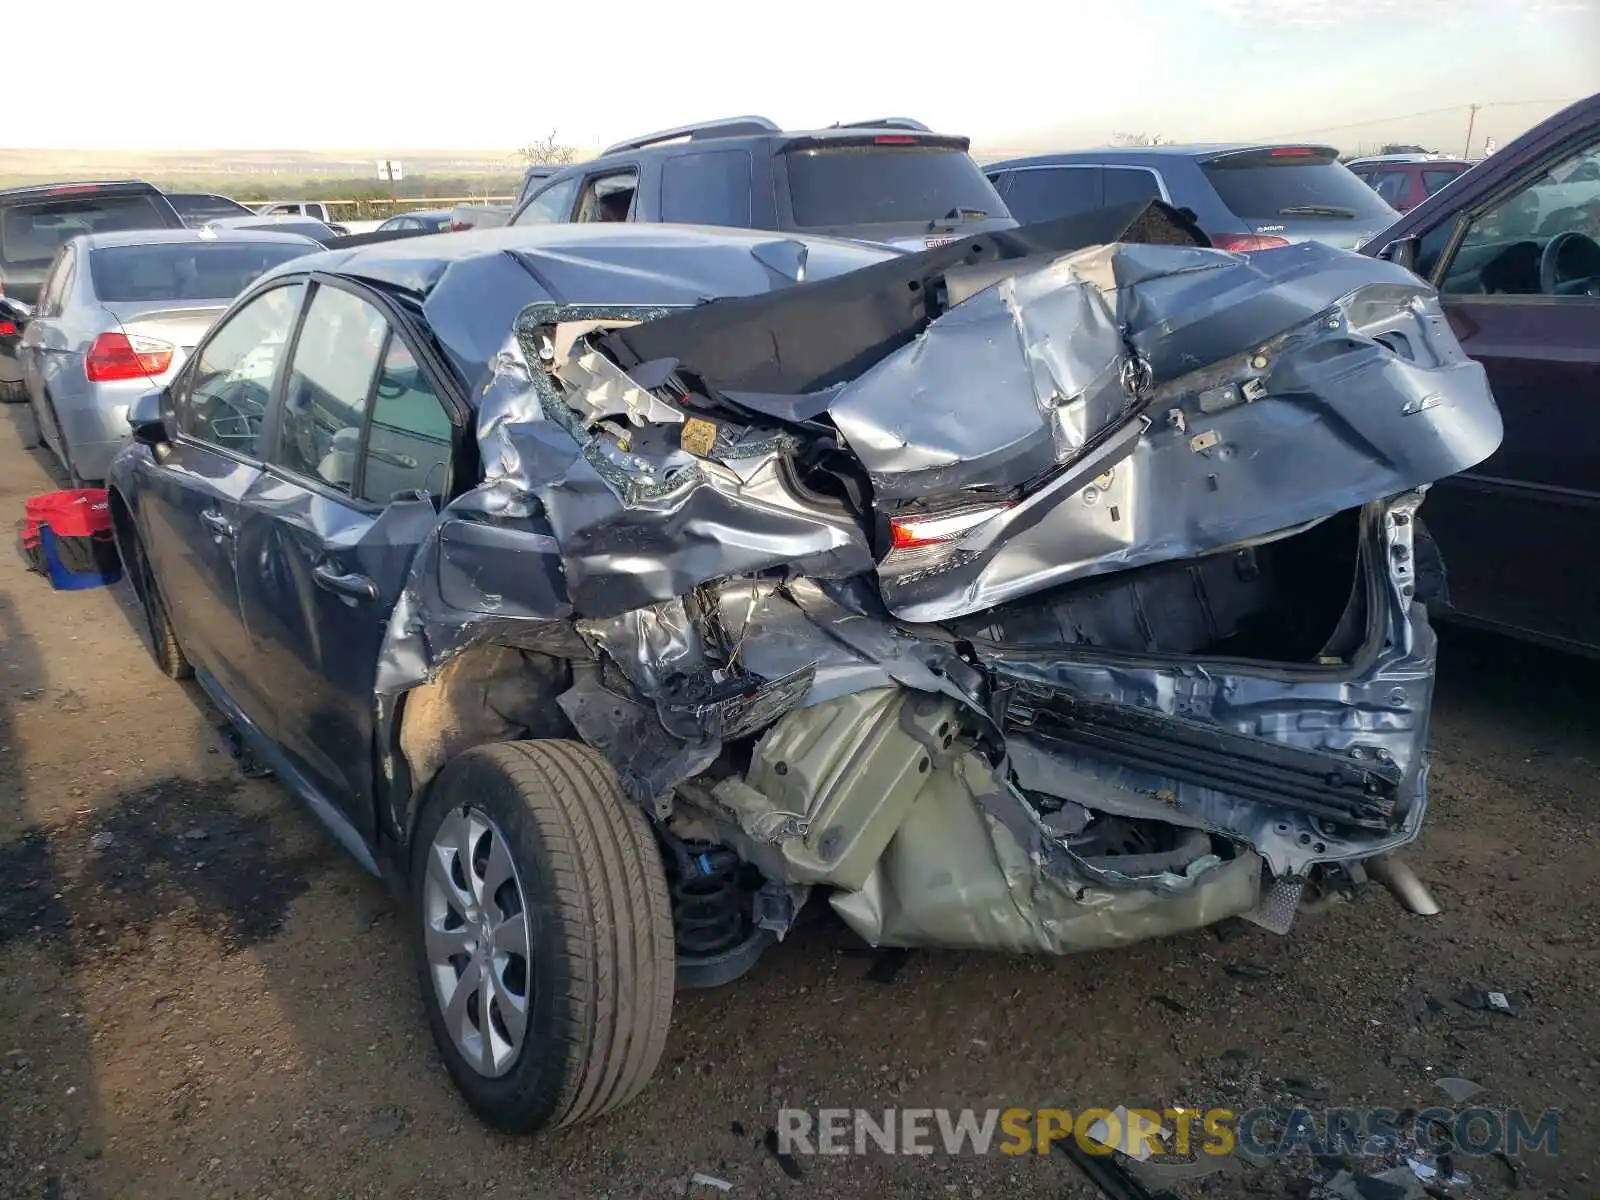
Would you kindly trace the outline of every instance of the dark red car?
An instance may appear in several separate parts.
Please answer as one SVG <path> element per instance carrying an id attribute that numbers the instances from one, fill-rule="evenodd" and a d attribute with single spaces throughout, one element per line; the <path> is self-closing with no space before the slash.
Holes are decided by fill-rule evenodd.
<path id="1" fill-rule="evenodd" d="M 1448 593 L 1444 613 L 1558 646 L 1600 655 L 1600 305 L 1600 100 L 1600 93 L 1564 109 L 1514 141 L 1441 193 L 1430 197 L 1361 250 L 1405 264 L 1439 288 L 1447 318 L 1465 351 L 1484 365 L 1505 423 L 1500 449 L 1478 467 L 1435 484 L 1421 513 L 1443 557 Z"/>
<path id="2" fill-rule="evenodd" d="M 1430 154 L 1402 153 L 1369 157 L 1352 160 L 1345 165 L 1393 208 L 1402 213 L 1409 211 L 1472 167 L 1471 162 Z"/>

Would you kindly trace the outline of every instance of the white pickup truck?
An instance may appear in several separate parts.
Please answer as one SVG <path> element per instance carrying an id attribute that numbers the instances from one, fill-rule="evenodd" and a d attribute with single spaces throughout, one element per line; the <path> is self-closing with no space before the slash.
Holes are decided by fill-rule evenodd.
<path id="1" fill-rule="evenodd" d="M 329 204 L 317 201 L 288 201 L 284 202 L 270 202 L 256 207 L 255 212 L 259 215 L 288 215 L 309 217 L 331 225 L 337 223 L 336 219 Z"/>

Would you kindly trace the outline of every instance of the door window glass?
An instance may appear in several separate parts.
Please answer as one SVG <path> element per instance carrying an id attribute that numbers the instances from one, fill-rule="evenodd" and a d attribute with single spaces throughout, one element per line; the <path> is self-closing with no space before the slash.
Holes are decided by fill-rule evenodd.
<path id="1" fill-rule="evenodd" d="M 269 289 L 234 313 L 205 343 L 174 400 L 180 434 L 252 458 L 258 457 L 258 444 L 268 405 L 304 291 L 304 284 L 296 283 Z"/>
<path id="2" fill-rule="evenodd" d="M 1466 168 L 1442 168 L 1438 169 L 1424 169 L 1421 174 L 1424 190 L 1429 195 L 1433 194 L 1464 172 Z"/>
<path id="3" fill-rule="evenodd" d="M 1369 181 L 1370 185 L 1384 201 L 1397 208 L 1403 202 L 1409 176 L 1406 170 L 1383 170 L 1374 174 Z"/>
<path id="4" fill-rule="evenodd" d="M 1567 154 L 1503 200 L 1474 216 L 1444 271 L 1439 290 L 1451 294 L 1490 294 L 1580 296 L 1600 294 L 1600 172 L 1590 173 L 1600 146 L 1592 143 L 1576 154 Z"/>
<path id="5" fill-rule="evenodd" d="M 1106 167 L 1102 171 L 1103 191 L 1102 203 L 1108 208 L 1142 201 L 1160 199 L 1160 190 L 1157 178 L 1152 171 L 1144 169 Z"/>
<path id="6" fill-rule="evenodd" d="M 392 334 L 376 385 L 361 484 L 361 498 L 376 503 L 387 503 L 399 493 L 417 491 L 435 495 L 444 493 L 448 483 L 453 429 L 440 399 L 403 340 Z"/>
<path id="7" fill-rule="evenodd" d="M 627 221 L 631 215 L 637 181 L 637 171 L 631 168 L 625 170 L 592 177 L 585 183 L 576 218 L 577 222 L 616 222 Z"/>
<path id="8" fill-rule="evenodd" d="M 294 354 L 279 423 L 278 443 L 270 461 L 298 474 L 349 494 L 354 481 L 363 421 L 388 330 L 387 321 L 376 308 L 349 292 L 325 286 L 318 288 L 310 302 Z"/>
<path id="9" fill-rule="evenodd" d="M 1100 168 L 1095 167 L 1060 167 L 1019 170 L 1014 173 L 1005 196 L 1006 206 L 1020 223 L 1027 224 L 1061 218 L 1093 210 L 1101 206 Z"/>
<path id="10" fill-rule="evenodd" d="M 554 184 L 535 196 L 514 222 L 519 226 L 546 223 L 564 223 L 570 219 L 572 207 L 579 180 L 575 178 Z"/>

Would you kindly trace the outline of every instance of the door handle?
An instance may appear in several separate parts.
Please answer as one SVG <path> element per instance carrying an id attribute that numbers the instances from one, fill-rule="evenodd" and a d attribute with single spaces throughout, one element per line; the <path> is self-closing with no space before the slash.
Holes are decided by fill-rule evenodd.
<path id="1" fill-rule="evenodd" d="M 328 564 L 321 564 L 313 568 L 312 576 L 318 586 L 337 594 L 361 600 L 371 601 L 378 599 L 378 590 L 376 584 L 369 578 L 363 575 L 342 573 L 335 567 Z"/>
<path id="2" fill-rule="evenodd" d="M 214 510 L 203 510 L 200 515 L 201 522 L 216 535 L 220 537 L 233 538 L 235 531 L 235 526 L 228 518 L 221 513 Z"/>

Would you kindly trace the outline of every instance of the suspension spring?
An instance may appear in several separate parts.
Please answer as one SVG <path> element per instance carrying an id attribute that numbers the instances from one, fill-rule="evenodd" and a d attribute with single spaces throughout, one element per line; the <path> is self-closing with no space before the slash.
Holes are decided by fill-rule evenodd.
<path id="1" fill-rule="evenodd" d="M 745 898 L 740 885 L 738 856 L 724 846 L 704 840 L 669 837 L 666 841 L 666 865 L 676 941 L 680 954 L 693 958 L 708 957 L 729 951 L 745 940 Z"/>

